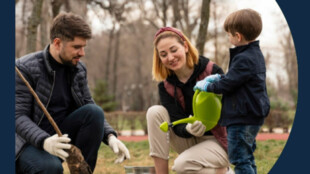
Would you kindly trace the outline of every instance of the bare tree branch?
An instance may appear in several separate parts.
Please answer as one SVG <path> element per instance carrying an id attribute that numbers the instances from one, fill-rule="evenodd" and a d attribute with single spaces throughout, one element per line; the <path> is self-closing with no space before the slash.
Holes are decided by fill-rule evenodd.
<path id="1" fill-rule="evenodd" d="M 144 8 L 144 1 L 142 0 L 140 0 L 139 4 L 139 8 L 142 14 L 141 17 L 142 15 L 142 19 L 150 23 L 155 29 L 159 29 L 161 27 L 157 25 L 154 21 L 156 20 L 152 19 L 151 19 L 145 16 L 147 16 L 147 13 L 145 9 Z"/>

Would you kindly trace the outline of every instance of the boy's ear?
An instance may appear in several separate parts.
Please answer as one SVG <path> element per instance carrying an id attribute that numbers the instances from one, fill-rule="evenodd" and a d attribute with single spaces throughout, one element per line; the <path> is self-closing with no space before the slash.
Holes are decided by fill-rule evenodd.
<path id="1" fill-rule="evenodd" d="M 237 36 L 238 42 L 241 42 L 243 39 L 243 35 L 241 33 L 237 32 L 234 34 Z"/>

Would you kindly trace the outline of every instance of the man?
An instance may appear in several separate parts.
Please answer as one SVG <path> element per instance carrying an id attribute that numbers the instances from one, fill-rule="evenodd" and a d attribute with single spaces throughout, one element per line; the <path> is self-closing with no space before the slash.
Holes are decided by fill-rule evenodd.
<path id="1" fill-rule="evenodd" d="M 71 147 L 70 143 L 80 148 L 83 155 L 93 172 L 94 170 L 97 158 L 98 150 L 102 141 L 110 146 L 114 152 L 119 156 L 116 162 L 120 162 L 131 157 L 125 145 L 117 139 L 117 135 L 114 130 L 104 118 L 104 114 L 101 108 L 95 104 L 91 96 L 88 86 L 86 68 L 79 60 L 86 54 L 84 50 L 87 44 L 87 40 L 91 38 L 91 30 L 84 20 L 78 16 L 71 13 L 63 13 L 55 17 L 51 27 L 50 34 L 51 43 L 42 51 L 29 54 L 21 58 L 16 60 L 16 65 L 28 81 L 57 124 L 64 135 L 60 137 L 56 134 L 43 112 L 22 80 L 16 74 L 16 90 L 15 94 L 16 104 L 15 116 L 16 136 L 16 171 L 22 173 L 63 173 L 62 162 L 68 157 L 68 153 L 64 151 Z"/>

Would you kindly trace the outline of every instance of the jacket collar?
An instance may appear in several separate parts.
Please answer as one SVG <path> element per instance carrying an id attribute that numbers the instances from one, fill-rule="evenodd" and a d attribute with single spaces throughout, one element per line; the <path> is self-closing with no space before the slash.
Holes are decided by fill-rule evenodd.
<path id="1" fill-rule="evenodd" d="M 251 47 L 259 46 L 259 42 L 258 40 L 256 41 L 250 42 L 249 44 L 235 47 L 236 48 L 230 48 L 230 57 L 231 59 L 237 55 L 238 54 L 242 52 L 248 48 Z"/>
<path id="2" fill-rule="evenodd" d="M 48 61 L 49 51 L 50 45 L 48 45 L 44 48 L 43 52 L 43 56 L 44 64 L 46 68 L 48 73 L 50 74 L 48 75 L 53 75 L 53 71 L 54 71 L 51 66 L 49 60 Z M 77 66 L 76 67 L 72 67 L 71 70 L 71 72 L 75 73 L 77 70 L 78 69 Z"/>
<path id="3" fill-rule="evenodd" d="M 49 49 L 50 45 L 47 45 L 44 50 L 43 52 L 43 56 L 44 64 L 46 68 L 48 73 L 50 74 L 48 75 L 53 75 L 53 70 L 48 60 Z"/>

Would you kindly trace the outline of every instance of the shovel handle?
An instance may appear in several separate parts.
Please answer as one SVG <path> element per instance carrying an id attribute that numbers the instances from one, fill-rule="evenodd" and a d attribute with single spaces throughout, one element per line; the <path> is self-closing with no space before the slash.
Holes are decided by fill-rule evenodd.
<path id="1" fill-rule="evenodd" d="M 51 116 L 48 112 L 44 105 L 43 105 L 41 101 L 33 89 L 28 82 L 24 77 L 17 67 L 15 65 L 15 69 L 18 75 L 24 82 L 39 105 L 48 119 L 49 121 L 52 125 L 54 129 L 58 135 L 58 136 L 62 136 L 62 134 L 59 128 L 52 117 Z"/>

